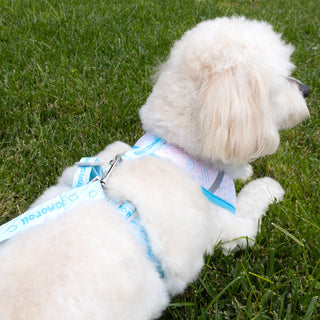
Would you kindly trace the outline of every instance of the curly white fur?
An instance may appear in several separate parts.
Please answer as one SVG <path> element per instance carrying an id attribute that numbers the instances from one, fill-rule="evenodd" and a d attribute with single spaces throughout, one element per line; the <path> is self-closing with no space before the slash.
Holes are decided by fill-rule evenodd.
<path id="1" fill-rule="evenodd" d="M 161 262 L 166 277 L 161 279 L 154 266 L 145 255 L 143 246 L 133 233 L 127 221 L 118 214 L 116 209 L 103 200 L 82 204 L 63 215 L 20 234 L 0 245 L 0 316 L 1 320 L 79 319 L 145 320 L 157 318 L 169 302 L 170 296 L 183 291 L 187 284 L 195 279 L 203 265 L 203 256 L 221 242 L 224 253 L 253 244 L 261 217 L 273 201 L 282 199 L 284 192 L 280 185 L 271 178 L 263 178 L 248 183 L 237 196 L 236 216 L 211 203 L 203 196 L 200 186 L 191 179 L 186 172 L 169 161 L 152 157 L 123 162 L 107 180 L 107 190 L 115 200 L 132 202 L 136 207 L 142 224 L 147 232 L 153 252 Z M 239 18 L 222 18 L 201 23 L 182 37 L 174 46 L 167 62 L 163 65 L 152 93 L 140 112 L 144 128 L 177 145 L 193 156 L 238 178 L 247 178 L 253 173 L 248 161 L 275 151 L 279 143 L 278 130 L 293 126 L 308 116 L 308 110 L 298 87 L 287 79 L 293 67 L 290 58 L 292 47 L 284 43 L 268 24 Z M 35 205 L 71 188 L 75 166 L 64 172 L 57 185 L 50 188 L 36 201 Z M 96 156 L 106 163 L 117 154 L 128 150 L 130 146 L 117 141 Z"/>
<path id="2" fill-rule="evenodd" d="M 279 143 L 278 130 L 296 125 L 309 114 L 304 99 L 298 89 L 286 79 L 293 68 L 290 58 L 293 48 L 282 41 L 280 35 L 273 32 L 272 27 L 266 23 L 246 20 L 245 18 L 222 18 L 203 22 L 188 32 L 174 46 L 168 59 L 162 68 L 155 86 L 145 105 L 139 110 L 144 130 L 153 132 L 179 146 L 192 155 L 206 161 L 220 160 L 224 163 L 241 164 L 276 151 Z"/>

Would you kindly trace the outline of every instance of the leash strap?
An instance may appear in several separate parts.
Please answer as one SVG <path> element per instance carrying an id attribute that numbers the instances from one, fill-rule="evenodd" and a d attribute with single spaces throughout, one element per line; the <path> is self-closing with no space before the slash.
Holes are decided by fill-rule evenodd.
<path id="1" fill-rule="evenodd" d="M 66 211 L 71 209 L 81 201 L 100 199 L 106 199 L 100 182 L 96 181 L 80 187 L 79 187 L 63 193 L 62 194 L 47 201 L 35 207 L 28 210 L 22 214 L 1 226 L 0 227 L 0 242 L 4 241 L 23 231 L 32 226 L 35 226 L 49 219 L 59 216 Z"/>

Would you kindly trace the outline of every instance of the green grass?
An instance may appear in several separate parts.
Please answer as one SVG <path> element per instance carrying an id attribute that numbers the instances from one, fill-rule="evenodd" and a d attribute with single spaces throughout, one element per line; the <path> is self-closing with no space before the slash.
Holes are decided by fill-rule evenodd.
<path id="1" fill-rule="evenodd" d="M 292 58 L 297 66 L 295 76 L 311 86 L 312 90 L 308 102 L 311 118 L 295 129 L 282 132 L 282 145 L 276 154 L 257 161 L 254 165 L 255 177 L 270 176 L 278 180 L 287 192 L 282 204 L 272 206 L 264 220 L 255 247 L 226 257 L 218 250 L 206 259 L 206 265 L 199 279 L 189 286 L 184 294 L 175 298 L 161 319 L 318 319 L 320 315 L 320 259 L 320 173 L 320 134 L 319 123 L 320 87 L 319 82 L 320 66 L 320 5 L 318 0 L 279 0 L 261 1 L 229 0 L 219 1 L 163 0 L 159 1 L 53 0 L 0 0 L 0 225 L 24 211 L 41 192 L 54 182 L 63 169 L 85 155 L 93 155 L 110 142 L 119 139 L 132 144 L 142 133 L 137 111 L 151 91 L 151 77 L 156 66 L 165 59 L 174 41 L 198 22 L 219 16 L 236 14 L 268 21 L 297 49 Z"/>

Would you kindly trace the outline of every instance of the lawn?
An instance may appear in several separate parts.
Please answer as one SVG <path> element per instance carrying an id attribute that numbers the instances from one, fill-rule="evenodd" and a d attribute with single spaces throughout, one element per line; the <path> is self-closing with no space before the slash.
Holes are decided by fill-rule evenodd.
<path id="1" fill-rule="evenodd" d="M 310 119 L 292 130 L 281 133 L 281 145 L 277 153 L 254 162 L 255 177 L 271 176 L 280 182 L 286 191 L 285 200 L 279 204 L 271 206 L 263 220 L 262 229 L 253 248 L 224 257 L 218 248 L 212 256 L 206 257 L 206 265 L 199 279 L 188 287 L 185 294 L 174 298 L 161 319 L 320 319 L 320 130 L 319 126 L 320 84 L 320 4 L 318 0 L 258 0 L 254 1 L 236 0 L 213 1 L 169 0 L 148 1 L 144 0 L 59 0 L 0 0 L 0 225 L 21 213 L 49 186 L 53 184 L 64 168 L 86 155 L 94 155 L 112 141 L 119 140 L 132 144 L 143 134 L 137 112 L 152 89 L 152 77 L 156 68 L 165 58 L 175 40 L 200 21 L 226 15 L 245 15 L 250 18 L 265 20 L 274 25 L 275 30 L 282 33 L 285 40 L 292 43 L 296 49 L 292 59 L 296 65 L 295 76 L 311 87 L 311 93 L 307 100 L 311 115 Z"/>

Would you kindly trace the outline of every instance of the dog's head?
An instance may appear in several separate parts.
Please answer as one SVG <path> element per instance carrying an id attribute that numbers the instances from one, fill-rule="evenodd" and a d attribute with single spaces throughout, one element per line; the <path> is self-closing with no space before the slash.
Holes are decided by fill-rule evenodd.
<path id="1" fill-rule="evenodd" d="M 271 26 L 266 23 L 233 17 L 234 18 L 220 18 L 203 22 L 185 34 L 174 46 L 166 63 L 161 67 L 153 91 L 140 111 L 140 116 L 145 130 L 155 133 L 170 142 L 179 146 L 192 155 L 206 161 L 220 160 L 226 163 L 241 164 L 276 151 L 279 143 L 279 130 L 294 126 L 310 115 L 303 96 L 308 94 L 308 87 L 289 76 L 294 67 L 290 60 L 293 48 L 282 41 L 281 36 L 273 31 Z"/>

